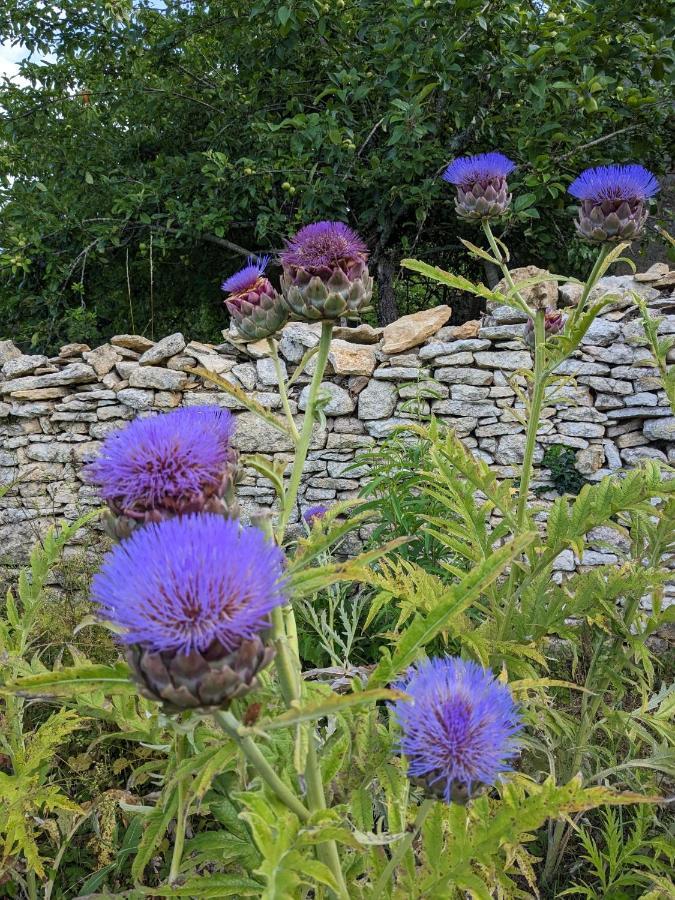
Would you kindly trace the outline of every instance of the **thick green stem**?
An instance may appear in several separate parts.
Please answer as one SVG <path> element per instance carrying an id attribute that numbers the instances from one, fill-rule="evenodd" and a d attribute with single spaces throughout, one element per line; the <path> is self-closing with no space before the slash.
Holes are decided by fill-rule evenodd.
<path id="1" fill-rule="evenodd" d="M 228 711 L 220 711 L 213 714 L 215 721 L 238 745 L 246 758 L 251 765 L 281 801 L 304 822 L 309 818 L 309 811 L 295 794 L 279 777 L 267 761 L 250 736 L 242 737 L 239 732 L 239 721 Z"/>
<path id="2" fill-rule="evenodd" d="M 515 284 L 513 280 L 505 258 L 501 250 L 498 245 L 490 226 L 489 221 L 486 220 L 482 222 L 484 232 L 487 238 L 495 258 L 510 289 L 514 291 L 514 295 L 522 305 L 523 311 L 529 309 L 521 294 L 515 290 Z"/>
<path id="3" fill-rule="evenodd" d="M 577 317 L 583 310 L 593 289 L 597 282 L 606 257 L 611 249 L 611 244 L 603 244 L 600 249 L 598 256 L 595 262 L 588 279 L 585 283 L 581 296 L 577 304 L 571 312 L 570 320 L 567 324 L 569 330 L 572 326 L 573 327 Z"/>
<path id="4" fill-rule="evenodd" d="M 310 732 L 306 768 L 307 792 L 311 812 L 315 812 L 326 809 L 326 803 L 321 773 L 317 757 L 314 737 Z M 338 896 L 349 900 L 349 893 L 344 878 L 337 846 L 335 841 L 330 840 L 318 845 L 317 849 L 319 857 L 324 864 L 331 870 L 339 889 Z"/>
<path id="5" fill-rule="evenodd" d="M 270 350 L 270 354 L 273 361 L 279 389 L 282 405 L 294 442 L 297 444 L 300 437 L 295 424 L 290 407 L 284 374 L 278 354 L 276 341 L 270 337 L 267 341 Z"/>
<path id="6" fill-rule="evenodd" d="M 272 611 L 272 634 L 276 652 L 275 662 L 283 698 L 287 707 L 299 699 L 300 690 L 298 669 L 299 665 L 294 658 L 294 652 L 287 635 L 284 612 L 279 606 Z"/>
<path id="7" fill-rule="evenodd" d="M 176 824 L 172 857 L 169 875 L 169 884 L 173 884 L 179 877 L 185 840 L 185 833 L 188 810 L 186 804 L 186 779 L 180 779 L 178 783 L 178 804 L 176 816 Z M 188 741 L 186 734 L 177 733 L 174 743 L 176 768 L 186 756 Z"/>
<path id="8" fill-rule="evenodd" d="M 533 463 L 540 417 L 545 395 L 546 377 L 544 369 L 545 361 L 545 310 L 537 310 L 534 321 L 535 355 L 532 396 L 528 412 L 529 416 L 516 512 L 516 534 L 522 531 L 527 508 L 527 503 L 533 468 Z M 507 604 L 501 626 L 500 633 L 502 639 L 507 639 L 512 617 L 518 601 L 518 593 L 516 589 L 516 567 L 512 565 L 508 581 Z"/>
<path id="9" fill-rule="evenodd" d="M 532 475 L 532 467 L 536 445 L 536 438 L 540 423 L 540 416 L 545 394 L 546 379 L 544 371 L 545 357 L 545 312 L 543 309 L 536 312 L 534 321 L 535 355 L 532 398 L 528 412 L 529 418 L 521 477 L 519 488 L 516 521 L 519 531 L 523 524 L 527 507 L 529 488 Z"/>
<path id="10" fill-rule="evenodd" d="M 378 900 L 389 886 L 389 882 L 394 875 L 396 869 L 420 832 L 426 818 L 436 801 L 427 798 L 420 807 L 412 829 L 398 843 L 387 865 L 376 882 L 372 895 L 373 900 Z"/>
<path id="11" fill-rule="evenodd" d="M 293 426 L 296 450 L 292 472 L 284 497 L 276 535 L 277 543 L 282 544 L 291 514 L 297 502 L 298 492 L 313 432 L 317 399 L 327 362 L 332 338 L 333 322 L 323 322 L 314 374 L 312 378 L 301 431 L 298 436 L 291 414 L 282 371 L 275 344 L 269 342 L 283 404 L 286 415 Z M 282 694 L 287 707 L 301 699 L 302 691 L 296 620 L 291 606 L 276 608 L 272 614 L 272 632 L 277 651 L 277 668 Z M 228 713 L 219 713 L 216 717 L 220 725 L 231 733 L 260 774 L 287 805 L 293 808 L 289 797 L 280 795 L 281 788 L 289 793 L 295 803 L 301 803 L 275 776 L 275 784 L 270 780 L 273 771 L 268 767 L 257 748 L 250 738 L 242 738 L 237 734 L 235 718 L 227 719 Z M 310 812 L 317 812 L 326 808 L 324 789 L 313 734 L 310 734 L 306 765 L 307 792 Z M 336 883 L 340 900 L 350 900 L 335 841 L 326 841 L 317 848 L 318 856 L 331 871 Z M 303 820 L 307 818 L 308 812 L 303 805 L 304 815 Z"/>
<path id="12" fill-rule="evenodd" d="M 283 506 L 277 531 L 277 543 L 282 543 L 292 510 L 295 506 L 303 470 L 312 437 L 316 404 L 318 394 L 325 370 L 332 337 L 333 323 L 329 321 L 323 321 L 322 326 L 319 348 L 316 358 L 316 368 L 312 379 L 305 413 L 290 480 L 285 494 Z"/>

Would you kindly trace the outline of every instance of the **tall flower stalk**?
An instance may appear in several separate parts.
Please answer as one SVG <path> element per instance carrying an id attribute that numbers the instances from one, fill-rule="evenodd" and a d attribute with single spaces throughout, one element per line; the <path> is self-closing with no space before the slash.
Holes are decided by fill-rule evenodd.
<path id="1" fill-rule="evenodd" d="M 261 517 L 260 524 L 270 541 L 282 547 L 292 516 L 297 509 L 299 489 L 316 422 L 321 386 L 328 360 L 334 324 L 339 317 L 361 312 L 372 296 L 372 280 L 367 267 L 367 250 L 360 237 L 341 222 L 319 222 L 301 229 L 288 243 L 281 255 L 283 271 L 281 296 L 276 294 L 264 275 L 264 269 L 251 264 L 226 282 L 224 287 L 237 292 L 227 300 L 235 325 L 245 338 L 254 332 L 262 337 L 261 330 L 272 325 L 271 316 L 278 308 L 278 295 L 289 313 L 302 320 L 322 323 L 302 427 L 298 430 L 291 411 L 285 378 L 271 330 L 268 334 L 268 344 L 274 365 L 288 431 L 294 445 L 294 460 L 288 483 L 282 485 L 281 508 L 276 528 L 269 518 Z M 216 713 L 216 721 L 238 744 L 249 762 L 283 802 L 304 821 L 309 813 L 316 813 L 326 808 L 325 793 L 313 733 L 308 733 L 305 768 L 308 808 L 272 772 L 250 737 L 242 737 L 236 719 L 228 712 Z M 271 609 L 271 638 L 276 651 L 276 667 L 282 696 L 287 708 L 295 707 L 302 701 L 303 687 L 295 616 L 291 604 Z M 327 840 L 318 846 L 318 856 L 331 872 L 341 898 L 349 898 L 335 841 Z"/>

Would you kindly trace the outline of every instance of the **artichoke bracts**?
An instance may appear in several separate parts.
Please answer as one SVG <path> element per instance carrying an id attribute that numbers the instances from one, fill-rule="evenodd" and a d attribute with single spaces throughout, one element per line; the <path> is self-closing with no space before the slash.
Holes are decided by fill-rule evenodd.
<path id="1" fill-rule="evenodd" d="M 549 309 L 545 311 L 544 324 L 546 338 L 559 333 L 564 329 L 565 319 L 561 311 Z M 534 323 L 532 319 L 528 319 L 524 331 L 524 341 L 529 347 L 534 348 L 535 344 Z"/>
<path id="2" fill-rule="evenodd" d="M 87 467 L 87 477 L 98 486 L 101 495 L 108 505 L 106 528 L 117 539 L 127 538 L 137 526 L 178 516 L 199 512 L 217 513 L 227 517 L 235 517 L 238 513 L 235 488 L 239 476 L 238 453 L 229 445 L 236 423 L 229 411 L 216 407 L 200 406 L 181 409 L 152 418 L 135 420 L 121 430 L 108 436 L 97 459 Z"/>
<path id="3" fill-rule="evenodd" d="M 204 713 L 216 709 L 226 709 L 233 700 L 243 696 L 258 687 L 257 674 L 270 663 L 274 656 L 274 648 L 265 645 L 259 636 L 255 636 L 249 640 L 243 640 L 235 650 L 228 651 L 216 641 L 204 653 L 194 649 L 187 654 L 174 651 L 154 651 L 137 644 L 127 648 L 127 659 L 142 696 L 161 703 L 167 714 L 190 708 Z"/>
<path id="4" fill-rule="evenodd" d="M 367 264 L 368 255 L 366 245 L 352 229 L 340 222 L 322 221 L 302 228 L 288 243 L 281 255 L 283 270 L 281 285 L 284 300 L 295 317 L 308 321 L 335 320 L 343 316 L 355 316 L 367 307 L 372 296 L 373 280 L 368 271 Z"/>
<path id="5" fill-rule="evenodd" d="M 269 257 L 263 257 L 259 262 L 249 259 L 247 265 L 224 282 L 221 288 L 228 293 L 225 304 L 238 331 L 246 341 L 255 341 L 275 335 L 286 324 L 289 314 L 283 300 L 266 277 L 264 273 L 269 262 Z"/>
<path id="6" fill-rule="evenodd" d="M 129 538 L 116 546 L 108 555 L 93 582 L 92 595 L 100 616 L 116 625 L 127 648 L 127 658 L 142 695 L 162 703 L 167 710 L 224 708 L 257 686 L 257 675 L 272 659 L 275 651 L 263 642 L 273 608 L 285 603 L 282 550 L 267 541 L 262 531 L 209 513 L 170 519 L 135 530 Z"/>
<path id="7" fill-rule="evenodd" d="M 492 152 L 455 159 L 447 168 L 443 176 L 444 180 L 456 186 L 457 193 L 455 204 L 457 214 L 464 219 L 473 220 L 486 220 L 496 218 L 504 214 L 510 205 L 511 197 L 506 179 L 515 167 L 514 163 L 501 153 Z"/>
<path id="8" fill-rule="evenodd" d="M 588 242 L 599 243 L 629 241 L 641 233 L 648 217 L 647 200 L 659 190 L 659 183 L 650 171 L 638 165 L 612 165 L 586 169 L 570 186 L 568 192 L 581 201 L 576 226 L 578 234 Z"/>

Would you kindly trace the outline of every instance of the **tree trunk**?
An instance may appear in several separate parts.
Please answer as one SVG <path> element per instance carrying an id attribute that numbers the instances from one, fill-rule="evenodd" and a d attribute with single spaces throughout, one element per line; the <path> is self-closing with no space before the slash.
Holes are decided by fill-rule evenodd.
<path id="1" fill-rule="evenodd" d="M 376 266 L 376 276 L 379 290 L 378 321 L 380 325 L 386 325 L 395 321 L 398 317 L 398 311 L 395 294 L 394 285 L 396 267 L 391 256 L 385 253 L 381 255 Z"/>

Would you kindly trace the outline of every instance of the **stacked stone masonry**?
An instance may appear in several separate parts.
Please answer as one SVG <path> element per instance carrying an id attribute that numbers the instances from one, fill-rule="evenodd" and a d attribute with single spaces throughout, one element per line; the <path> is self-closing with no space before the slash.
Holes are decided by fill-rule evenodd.
<path id="1" fill-rule="evenodd" d="M 261 422 L 232 397 L 189 371 L 198 366 L 224 377 L 273 411 L 281 407 L 275 372 L 263 344 L 236 345 L 228 332 L 219 346 L 190 341 L 177 333 L 155 343 L 139 335 L 119 335 L 94 350 L 81 343 L 64 346 L 57 357 L 22 354 L 11 341 L 0 341 L 0 485 L 13 485 L 0 500 L 0 563 L 13 567 L 24 562 L 31 545 L 54 521 L 74 519 L 99 503 L 94 490 L 83 478 L 83 464 L 98 452 L 103 438 L 131 420 L 198 403 L 229 407 L 238 417 L 236 443 L 243 454 L 258 453 L 291 463 L 292 446 L 282 433 Z M 305 471 L 295 523 L 305 506 L 356 497 L 369 472 L 367 466 L 353 467 L 358 452 L 386 438 L 398 426 L 432 413 L 503 477 L 517 476 L 525 439 L 512 379 L 525 383 L 517 370 L 531 368 L 531 353 L 523 341 L 524 318 L 506 306 L 493 309 L 481 321 L 447 327 L 450 309 L 440 307 L 405 317 L 382 331 L 365 326 L 337 331 L 324 384 L 326 425 L 316 428 Z M 535 458 L 540 461 L 548 444 L 563 444 L 575 450 L 577 469 L 593 482 L 648 458 L 675 464 L 675 421 L 651 359 L 630 291 L 638 291 L 647 301 L 651 315 L 662 316 L 660 334 L 675 333 L 674 277 L 658 264 L 646 274 L 603 278 L 594 295 L 612 294 L 614 299 L 588 332 L 579 351 L 559 369 L 565 377 L 545 411 Z M 614 531 L 600 528 L 581 562 L 569 551 L 558 559 L 559 571 L 618 561 L 623 549 Z M 279 342 L 280 357 L 289 373 L 318 341 L 318 326 L 293 322 L 285 328 Z M 274 504 L 274 495 L 267 481 L 246 467 L 238 495 L 244 515 Z M 580 285 L 547 283 L 535 289 L 546 292 L 548 305 L 569 306 L 578 300 Z M 303 411 L 313 359 L 290 393 L 292 412 Z M 96 532 L 81 530 L 77 540 L 91 550 L 103 543 Z M 547 470 L 536 472 L 535 483 L 546 484 Z M 515 275 L 533 274 L 530 266 Z"/>

